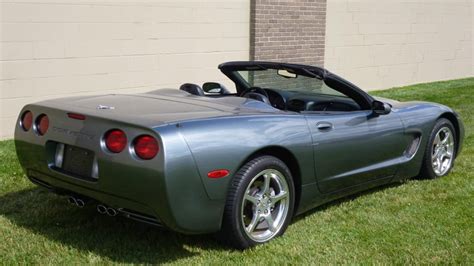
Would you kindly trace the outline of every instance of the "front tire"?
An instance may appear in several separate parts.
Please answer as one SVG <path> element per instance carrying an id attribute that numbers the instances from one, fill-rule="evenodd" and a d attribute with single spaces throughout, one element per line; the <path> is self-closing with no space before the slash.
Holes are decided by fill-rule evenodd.
<path id="1" fill-rule="evenodd" d="M 283 234 L 291 220 L 293 214 L 295 198 L 295 191 L 290 170 L 281 160 L 272 156 L 262 156 L 248 162 L 243 166 L 239 170 L 235 175 L 230 185 L 225 207 L 222 228 L 220 235 L 220 239 L 239 249 L 243 249 L 267 242 Z"/>
<path id="2" fill-rule="evenodd" d="M 420 178 L 435 179 L 447 175 L 453 167 L 454 163 L 457 141 L 454 126 L 448 119 L 440 118 L 436 123 L 431 133 L 424 155 L 422 167 L 420 174 Z"/>

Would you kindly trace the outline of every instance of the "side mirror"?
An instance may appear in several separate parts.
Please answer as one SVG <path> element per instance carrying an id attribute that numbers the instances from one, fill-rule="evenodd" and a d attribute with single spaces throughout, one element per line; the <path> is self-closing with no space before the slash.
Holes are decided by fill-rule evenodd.
<path id="1" fill-rule="evenodd" d="M 221 84 L 216 82 L 205 82 L 202 87 L 204 91 L 204 92 L 212 94 L 227 94 L 231 93 Z"/>
<path id="2" fill-rule="evenodd" d="M 385 115 L 390 113 L 391 111 L 391 106 L 387 103 L 385 103 L 380 101 L 374 100 L 372 104 L 372 110 L 375 114 L 380 115 Z"/>

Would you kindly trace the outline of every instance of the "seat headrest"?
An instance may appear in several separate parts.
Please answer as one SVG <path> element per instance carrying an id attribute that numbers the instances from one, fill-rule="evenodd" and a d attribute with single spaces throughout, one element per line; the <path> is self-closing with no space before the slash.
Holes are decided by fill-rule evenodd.
<path id="1" fill-rule="evenodd" d="M 205 95 L 203 90 L 199 85 L 191 83 L 185 83 L 181 85 L 179 89 L 187 92 L 191 94 L 199 96 L 203 96 Z"/>

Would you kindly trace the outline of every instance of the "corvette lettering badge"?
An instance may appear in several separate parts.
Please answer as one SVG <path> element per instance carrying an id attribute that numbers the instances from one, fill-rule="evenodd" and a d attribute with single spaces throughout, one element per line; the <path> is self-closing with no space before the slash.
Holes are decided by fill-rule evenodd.
<path id="1" fill-rule="evenodd" d="M 100 110 L 113 110 L 116 108 L 112 106 L 99 105 L 98 107 L 97 105 L 97 109 Z"/>

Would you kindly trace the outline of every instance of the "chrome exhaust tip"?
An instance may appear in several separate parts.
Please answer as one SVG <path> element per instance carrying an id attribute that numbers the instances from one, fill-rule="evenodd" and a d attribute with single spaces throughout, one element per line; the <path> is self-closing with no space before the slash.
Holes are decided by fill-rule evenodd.
<path id="1" fill-rule="evenodd" d="M 97 208 L 96 208 L 99 213 L 102 214 L 106 214 L 107 212 L 107 207 L 103 205 L 99 204 L 101 205 L 97 205 Z"/>
<path id="2" fill-rule="evenodd" d="M 76 203 L 77 207 L 82 208 L 86 205 L 85 204 L 84 200 L 83 200 L 79 198 L 75 199 L 76 201 Z"/>
<path id="3" fill-rule="evenodd" d="M 77 205 L 77 203 L 76 199 L 72 196 L 68 197 L 68 202 L 73 205 Z"/>
<path id="4" fill-rule="evenodd" d="M 106 211 L 107 215 L 111 216 L 115 216 L 119 213 L 114 209 L 109 207 Z"/>

